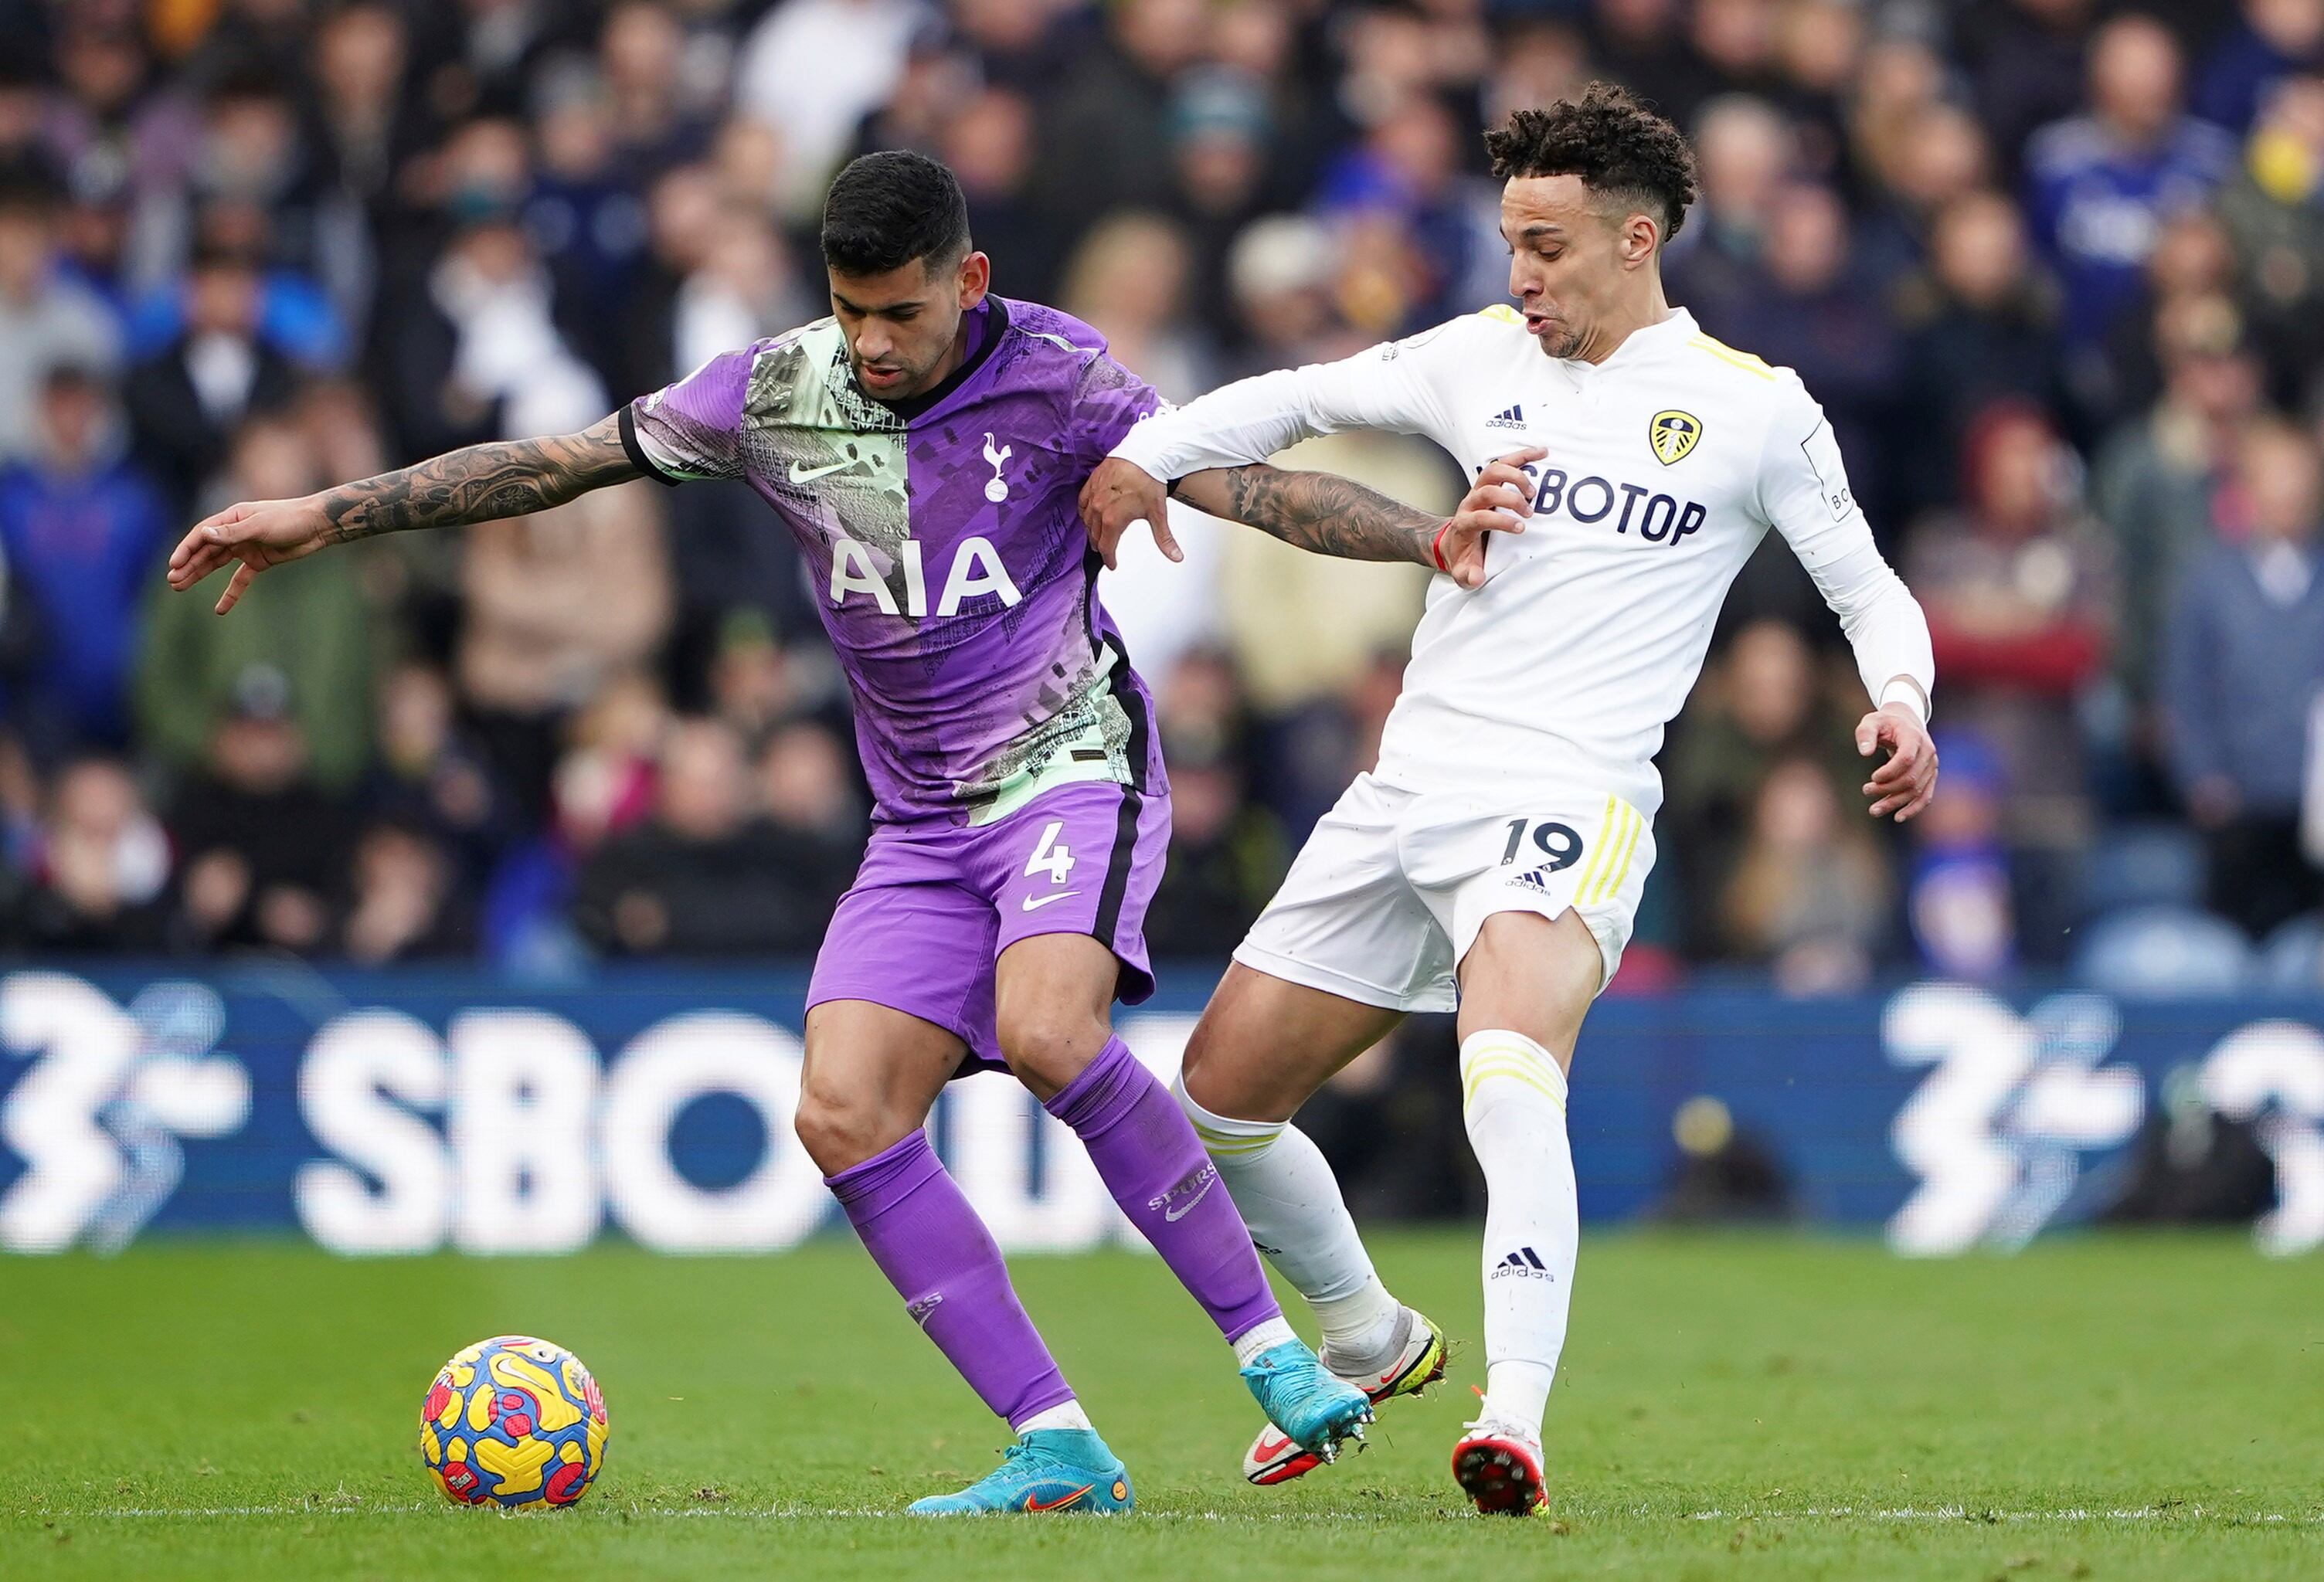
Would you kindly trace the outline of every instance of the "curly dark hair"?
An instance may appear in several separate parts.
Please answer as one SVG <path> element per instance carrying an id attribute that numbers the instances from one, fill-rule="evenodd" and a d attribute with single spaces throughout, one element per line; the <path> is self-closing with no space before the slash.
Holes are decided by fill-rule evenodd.
<path id="1" fill-rule="evenodd" d="M 1593 81 L 1578 100 L 1561 100 L 1545 109 L 1517 109 L 1505 127 L 1485 133 L 1486 147 L 1496 179 L 1573 174 L 1592 192 L 1618 199 L 1662 220 L 1665 242 L 1675 235 L 1696 193 L 1696 167 L 1692 152 L 1679 129 L 1619 86 Z"/>

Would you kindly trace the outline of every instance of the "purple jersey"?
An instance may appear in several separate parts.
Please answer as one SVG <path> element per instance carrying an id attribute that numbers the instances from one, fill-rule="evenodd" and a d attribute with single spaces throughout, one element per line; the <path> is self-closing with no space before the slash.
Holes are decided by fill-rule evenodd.
<path id="1" fill-rule="evenodd" d="M 853 378 L 843 332 L 831 318 L 715 358 L 679 382 L 634 402 L 621 414 L 623 440 L 640 466 L 666 481 L 742 477 L 773 508 L 798 540 L 818 593 L 822 617 L 853 692 L 859 750 L 882 820 L 945 816 L 979 825 L 1000 819 L 1052 785 L 1103 780 L 1142 789 L 1160 783 L 1148 697 L 1095 592 L 1096 564 L 1076 512 L 1076 494 L 1091 470 L 1158 398 L 1107 354 L 1102 336 L 1077 320 L 1040 305 L 989 298 L 973 317 L 972 352 L 961 370 L 927 397 L 893 408 L 865 397 Z"/>

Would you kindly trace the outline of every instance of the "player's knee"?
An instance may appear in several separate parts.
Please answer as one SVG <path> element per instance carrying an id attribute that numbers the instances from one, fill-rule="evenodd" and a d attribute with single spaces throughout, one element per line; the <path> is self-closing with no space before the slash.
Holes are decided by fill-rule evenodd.
<path id="1" fill-rule="evenodd" d="M 809 1090 L 802 1092 L 792 1127 L 804 1149 L 825 1176 L 835 1174 L 878 1154 L 902 1139 L 903 1133 L 890 1118 L 884 1107 L 864 1099 Z"/>
<path id="2" fill-rule="evenodd" d="M 1183 1052 L 1178 1088 L 1181 1096 L 1204 1110 L 1224 1115 L 1231 1108 L 1231 1096 L 1224 1081 L 1224 1063 L 1217 1056 L 1218 1044 L 1208 1017 L 1198 1022 Z"/>
<path id="3" fill-rule="evenodd" d="M 1033 1015 L 1003 1019 L 997 1030 L 1002 1056 L 1013 1073 L 1039 1097 L 1046 1099 L 1069 1084 L 1096 1056 L 1111 1034 L 1103 1023 L 1093 1023 L 1079 1016 Z"/>

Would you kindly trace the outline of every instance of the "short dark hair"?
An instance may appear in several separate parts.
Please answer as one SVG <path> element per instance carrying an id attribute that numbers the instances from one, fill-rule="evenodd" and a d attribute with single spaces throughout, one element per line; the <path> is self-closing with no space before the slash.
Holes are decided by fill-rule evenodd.
<path id="1" fill-rule="evenodd" d="M 1678 128 L 1616 85 L 1593 81 L 1578 100 L 1561 100 L 1545 109 L 1518 109 L 1504 128 L 1485 133 L 1493 175 L 1500 179 L 1566 174 L 1577 175 L 1591 192 L 1617 198 L 1662 220 L 1665 242 L 1675 235 L 1696 193 L 1696 168 L 1692 152 Z"/>
<path id="2" fill-rule="evenodd" d="M 957 179 L 945 165 L 922 154 L 906 151 L 885 151 L 865 154 L 851 161 L 833 181 L 825 203 L 820 243 L 826 264 L 842 274 L 859 277 L 883 274 L 917 260 L 934 270 L 964 257 L 971 245 L 966 200 Z"/>

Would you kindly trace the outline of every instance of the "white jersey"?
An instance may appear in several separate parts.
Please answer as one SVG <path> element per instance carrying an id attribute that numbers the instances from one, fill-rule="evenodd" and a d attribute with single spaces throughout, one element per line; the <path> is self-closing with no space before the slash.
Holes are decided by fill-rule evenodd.
<path id="1" fill-rule="evenodd" d="M 1928 629 L 1917 603 L 1879 554 L 1849 489 L 1831 428 L 1797 376 L 1704 336 L 1684 309 L 1628 337 L 1602 364 L 1547 357 L 1513 309 L 1496 307 L 1342 361 L 1250 378 L 1140 423 L 1113 451 L 1160 479 L 1260 461 L 1308 435 L 1369 428 L 1431 437 L 1474 476 L 1492 459 L 1532 445 L 1549 454 L 1532 467 L 1536 501 L 1522 535 L 1489 540 L 1487 583 L 1470 592 L 1438 575 L 1416 632 L 1402 694 L 1386 726 L 1375 779 L 1407 790 L 1518 794 L 1548 785 L 1615 793 L 1650 819 L 1662 797 L 1652 759 L 1699 674 L 1726 591 L 1770 526 L 1784 535 L 1843 623 L 1869 694 L 1924 713 L 1934 674 Z"/>

